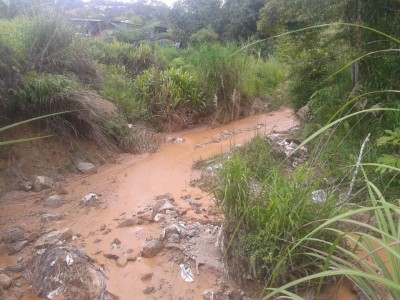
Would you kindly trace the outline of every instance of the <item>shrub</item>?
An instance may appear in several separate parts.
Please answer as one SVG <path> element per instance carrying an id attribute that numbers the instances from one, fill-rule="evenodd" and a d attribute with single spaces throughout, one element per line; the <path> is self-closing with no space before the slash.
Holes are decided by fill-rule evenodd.
<path id="1" fill-rule="evenodd" d="M 276 61 L 268 61 L 249 55 L 242 49 L 233 44 L 222 45 L 203 45 L 193 50 L 189 50 L 186 54 L 186 63 L 196 69 L 203 82 L 203 88 L 207 93 L 207 99 L 211 105 L 215 105 L 216 111 L 216 118 L 220 121 L 224 123 L 237 118 L 250 109 L 255 99 L 268 100 L 273 97 L 272 89 L 284 81 L 285 75 L 285 67 Z"/>
<path id="2" fill-rule="evenodd" d="M 399 232 L 398 223 L 398 216 L 400 209 L 398 205 L 389 203 L 380 190 L 364 175 L 368 196 L 371 206 L 355 208 L 341 213 L 325 221 L 297 242 L 293 249 L 299 248 L 311 241 L 317 246 L 308 249 L 308 254 L 324 266 L 320 271 L 288 283 L 278 288 L 266 288 L 265 299 L 276 299 L 276 295 L 288 295 L 293 296 L 293 290 L 301 286 L 310 286 L 311 281 L 317 281 L 315 285 L 318 286 L 317 295 L 320 291 L 322 282 L 330 278 L 334 278 L 340 282 L 345 278 L 351 281 L 357 292 L 357 298 L 374 299 L 398 299 L 400 295 L 399 270 L 398 266 L 400 249 L 398 241 Z M 332 231 L 340 237 L 334 242 L 318 237 L 323 231 Z M 339 240 L 352 245 L 351 250 L 341 246 Z M 320 249 L 329 246 L 329 251 L 321 251 Z M 294 299 L 303 299 L 295 295 Z M 330 227 L 337 227 L 331 230 Z"/>
<path id="3" fill-rule="evenodd" d="M 291 175 L 285 175 L 283 171 L 276 167 L 275 155 L 266 141 L 259 138 L 252 141 L 246 149 L 234 155 L 230 160 L 226 162 L 220 174 L 220 180 L 215 191 L 217 202 L 221 207 L 225 217 L 223 228 L 225 253 L 226 262 L 231 275 L 243 281 L 251 278 L 266 283 L 270 286 L 275 286 L 292 279 L 301 277 L 320 268 L 317 262 L 303 250 L 308 247 L 315 247 L 311 240 L 300 249 L 292 250 L 293 245 L 304 237 L 319 225 L 320 220 L 329 219 L 336 214 L 335 200 L 331 197 L 324 203 L 315 203 L 311 201 L 312 192 L 321 187 L 321 182 L 307 168 L 299 168 Z M 336 234 L 326 231 L 320 234 L 319 238 L 334 242 Z M 321 251 L 328 249 L 322 245 Z"/>
<path id="4" fill-rule="evenodd" d="M 117 106 L 128 121 L 133 123 L 139 121 L 144 121 L 148 120 L 147 104 L 142 98 L 137 96 L 134 82 L 128 75 L 123 67 L 117 66 L 116 67 L 110 66 L 103 66 L 102 69 L 105 76 L 105 81 L 102 88 L 102 93 L 106 98 Z"/>
<path id="5" fill-rule="evenodd" d="M 146 44 L 139 46 L 132 45 L 127 43 L 114 41 L 110 43 L 102 42 L 98 42 L 94 43 L 94 48 L 93 53 L 98 62 L 110 66 L 120 66 L 125 68 L 125 70 L 132 79 L 147 69 L 157 64 L 157 59 L 153 49 L 150 45 Z"/>
<path id="6" fill-rule="evenodd" d="M 199 80 L 194 73 L 180 69 L 171 68 L 164 71 L 159 71 L 153 68 L 136 77 L 135 88 L 137 92 L 137 97 L 144 100 L 148 107 L 149 114 L 152 119 L 166 129 L 180 128 L 188 125 L 194 123 L 198 115 L 201 115 L 207 108 L 204 101 L 204 97 Z"/>
<path id="7" fill-rule="evenodd" d="M 87 42 L 81 39 L 76 35 L 74 30 L 70 25 L 63 14 L 52 12 L 41 11 L 28 15 L 23 16 L 14 22 L 21 22 L 22 26 L 22 37 L 30 70 L 55 74 L 60 74 L 73 73 L 82 83 L 95 85 L 100 83 L 101 79 L 96 66 L 91 56 Z"/>
<path id="8" fill-rule="evenodd" d="M 206 44 L 213 44 L 218 43 L 219 38 L 217 34 L 211 26 L 208 26 L 208 27 L 201 29 L 195 33 L 190 37 L 190 44 L 195 47 L 198 46 Z"/>

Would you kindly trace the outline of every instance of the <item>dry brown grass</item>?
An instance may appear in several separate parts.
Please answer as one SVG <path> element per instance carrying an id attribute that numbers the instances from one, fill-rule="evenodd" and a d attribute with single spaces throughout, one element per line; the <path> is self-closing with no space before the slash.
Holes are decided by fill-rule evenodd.
<path id="1" fill-rule="evenodd" d="M 113 119 L 118 117 L 117 109 L 114 104 L 105 100 L 96 93 L 91 91 L 79 90 L 74 91 L 69 91 L 55 94 L 45 107 L 46 113 L 50 113 L 64 111 L 70 111 L 70 113 L 65 114 L 52 118 L 46 119 L 46 128 L 52 132 L 60 133 L 75 136 L 82 136 L 90 139 L 94 141 L 100 146 L 108 148 L 114 147 L 115 142 L 111 129 L 113 125 Z"/>

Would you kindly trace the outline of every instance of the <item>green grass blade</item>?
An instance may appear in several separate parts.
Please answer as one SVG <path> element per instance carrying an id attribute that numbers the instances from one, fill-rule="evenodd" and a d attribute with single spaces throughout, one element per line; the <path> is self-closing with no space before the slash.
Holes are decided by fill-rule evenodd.
<path id="1" fill-rule="evenodd" d="M 46 118 L 62 114 L 73 112 L 74 111 L 65 111 L 63 112 L 59 112 L 45 115 L 33 118 L 19 122 L 0 128 L 0 132 L 11 129 L 12 128 L 28 123 L 32 122 Z"/>
<path id="2" fill-rule="evenodd" d="M 46 135 L 48 136 L 43 136 L 31 138 L 27 138 L 15 140 L 8 141 L 2 142 L 0 142 L 0 146 L 4 146 L 13 144 L 22 143 L 26 142 L 33 141 L 46 138 L 52 137 L 54 135 Z"/>

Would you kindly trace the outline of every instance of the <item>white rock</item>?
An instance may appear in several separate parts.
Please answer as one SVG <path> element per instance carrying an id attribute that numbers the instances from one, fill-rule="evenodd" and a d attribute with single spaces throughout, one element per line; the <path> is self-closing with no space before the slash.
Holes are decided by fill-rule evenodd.
<path id="1" fill-rule="evenodd" d="M 50 189 L 52 188 L 54 183 L 53 180 L 46 176 L 37 176 L 33 184 L 33 187 L 32 187 L 35 192 L 39 192 L 43 190 Z"/>
<path id="2" fill-rule="evenodd" d="M 40 249 L 49 247 L 58 244 L 64 240 L 68 239 L 68 238 L 72 237 L 72 231 L 68 228 L 66 228 L 66 229 L 58 231 L 53 231 L 51 232 L 46 234 L 39 238 L 35 244 L 35 248 Z"/>
<path id="3" fill-rule="evenodd" d="M 62 201 L 60 196 L 58 195 L 54 195 L 49 197 L 45 200 L 45 206 L 48 206 L 53 208 L 57 208 L 62 206 Z"/>
<path id="4" fill-rule="evenodd" d="M 99 202 L 100 198 L 95 193 L 91 193 L 87 195 L 86 195 L 80 199 L 81 205 L 83 205 L 90 204 L 95 202 Z"/>
<path id="5" fill-rule="evenodd" d="M 159 213 L 154 217 L 154 221 L 158 223 L 159 222 L 164 221 L 166 217 L 165 214 L 161 214 Z"/>
<path id="6" fill-rule="evenodd" d="M 85 174 L 90 174 L 97 173 L 97 169 L 92 163 L 84 162 L 78 162 L 76 166 L 79 171 Z"/>

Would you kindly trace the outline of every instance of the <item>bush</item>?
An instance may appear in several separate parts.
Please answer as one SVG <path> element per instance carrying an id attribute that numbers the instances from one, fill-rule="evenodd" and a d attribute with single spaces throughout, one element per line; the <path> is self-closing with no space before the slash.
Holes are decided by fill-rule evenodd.
<path id="1" fill-rule="evenodd" d="M 221 207 L 225 217 L 223 228 L 226 263 L 231 275 L 243 281 L 251 278 L 266 283 L 270 286 L 275 286 L 291 279 L 299 278 L 320 268 L 312 257 L 304 253 L 304 249 L 315 247 L 311 240 L 300 249 L 292 250 L 294 245 L 319 225 L 320 220 L 328 219 L 336 214 L 335 200 L 330 196 L 324 204 L 311 202 L 313 192 L 321 187 L 321 182 L 307 168 L 299 168 L 291 175 L 286 175 L 276 165 L 276 156 L 264 139 L 256 138 L 246 148 L 226 162 L 220 174 L 220 180 L 215 191 L 217 202 Z M 333 242 L 337 238 L 335 234 L 324 231 L 318 238 Z M 328 247 L 319 249 L 326 252 Z"/>
<path id="2" fill-rule="evenodd" d="M 5 112 L 10 104 L 6 96 L 10 90 L 15 90 L 22 78 L 21 68 L 24 63 L 19 61 L 15 55 L 13 49 L 8 46 L 3 40 L 0 35 L 0 111 Z"/>
<path id="3" fill-rule="evenodd" d="M 208 27 L 201 29 L 194 34 L 190 37 L 190 45 L 194 46 L 198 46 L 206 44 L 217 44 L 219 39 L 217 34 L 211 26 L 208 26 Z"/>
<path id="4" fill-rule="evenodd" d="M 157 123 L 168 130 L 184 127 L 195 122 L 198 115 L 202 115 L 207 107 L 204 101 L 204 97 L 199 80 L 194 73 L 180 69 L 171 68 L 164 71 L 159 71 L 153 68 L 136 77 L 135 88 L 137 93 L 136 97 L 143 100 L 147 104 L 150 117 Z"/>
<path id="5" fill-rule="evenodd" d="M 121 112 L 129 122 L 134 123 L 138 121 L 148 121 L 147 103 L 142 98 L 137 96 L 134 82 L 125 71 L 124 67 L 118 66 L 115 67 L 111 66 L 103 66 L 102 69 L 105 77 L 105 81 L 102 89 L 102 93 L 105 97 L 105 98 L 113 103 L 119 108 Z"/>
<path id="6" fill-rule="evenodd" d="M 120 66 L 125 68 L 125 70 L 132 79 L 144 71 L 157 64 L 158 61 L 154 52 L 154 49 L 149 45 L 133 46 L 135 45 L 115 41 L 110 43 L 102 42 L 98 42 L 94 43 L 94 48 L 93 53 L 98 62 L 110 66 Z"/>
<path id="7" fill-rule="evenodd" d="M 275 95 L 270 91 L 285 79 L 285 67 L 276 61 L 274 63 L 249 55 L 241 48 L 233 44 L 222 45 L 204 45 L 192 50 L 188 50 L 185 57 L 187 65 L 193 66 L 203 80 L 203 88 L 207 93 L 207 98 L 210 104 L 215 106 L 216 110 L 216 118 L 223 123 L 236 119 L 250 109 L 256 97 L 262 100 L 269 100 Z"/>
<path id="8" fill-rule="evenodd" d="M 24 47 L 26 52 L 27 61 L 29 61 L 29 69 L 39 72 L 44 72 L 54 74 L 65 74 L 69 72 L 74 74 L 80 81 L 86 84 L 97 85 L 102 81 L 97 68 L 91 56 L 87 42 L 76 36 L 75 31 L 70 25 L 64 15 L 53 12 L 40 11 L 32 15 L 22 16 L 14 22 L 21 22 Z"/>

